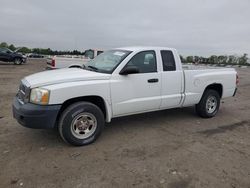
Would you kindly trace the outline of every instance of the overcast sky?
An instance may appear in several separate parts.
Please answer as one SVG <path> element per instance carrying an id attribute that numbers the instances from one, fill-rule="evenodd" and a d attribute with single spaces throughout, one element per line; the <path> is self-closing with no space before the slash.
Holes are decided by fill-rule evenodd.
<path id="1" fill-rule="evenodd" d="M 62 50 L 70 50 L 77 49 L 82 51 L 87 48 L 102 48 L 107 49 L 115 47 L 141 45 L 165 46 L 177 48 L 179 52 L 185 55 L 237 54 L 241 54 L 245 52 L 250 54 L 250 0 L 140 0 L 69 0 L 65 1 L 61 0 L 1 0 L 0 7 L 0 41 L 5 41 L 19 46 L 40 47 Z"/>

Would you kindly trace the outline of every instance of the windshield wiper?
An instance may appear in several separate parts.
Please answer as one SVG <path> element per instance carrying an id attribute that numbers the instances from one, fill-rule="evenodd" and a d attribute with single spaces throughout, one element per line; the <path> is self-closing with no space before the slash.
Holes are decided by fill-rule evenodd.
<path id="1" fill-rule="evenodd" d="M 100 70 L 96 67 L 90 65 L 88 66 L 87 67 L 95 71 L 96 71 Z"/>

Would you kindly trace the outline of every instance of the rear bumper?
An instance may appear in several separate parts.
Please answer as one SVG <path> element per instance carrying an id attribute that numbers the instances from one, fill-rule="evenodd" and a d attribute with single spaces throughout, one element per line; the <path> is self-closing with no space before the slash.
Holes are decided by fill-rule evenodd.
<path id="1" fill-rule="evenodd" d="M 41 129 L 45 129 L 54 128 L 54 127 L 56 123 L 56 119 L 59 111 L 61 107 L 61 105 L 50 105 L 44 106 L 32 104 L 31 103 L 21 104 L 15 96 L 12 107 L 13 111 L 13 116 L 18 122 L 20 124 L 25 127 L 32 128 Z"/>
<path id="2" fill-rule="evenodd" d="M 53 70 L 58 69 L 53 67 L 48 66 L 44 69 L 47 70 Z"/>

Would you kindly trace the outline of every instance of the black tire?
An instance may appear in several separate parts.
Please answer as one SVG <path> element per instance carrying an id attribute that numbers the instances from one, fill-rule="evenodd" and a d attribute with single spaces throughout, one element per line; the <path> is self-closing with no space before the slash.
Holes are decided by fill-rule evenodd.
<path id="1" fill-rule="evenodd" d="M 197 104 L 196 105 L 196 111 L 198 115 L 204 118 L 209 118 L 214 117 L 217 113 L 219 109 L 220 105 L 220 96 L 218 92 L 214 90 L 208 89 L 207 91 L 206 89 L 199 103 Z M 213 109 L 212 106 L 213 106 L 212 104 L 210 108 L 207 108 L 207 104 L 209 99 L 211 100 L 211 99 L 215 101 L 216 103 L 216 107 L 215 104 Z"/>
<path id="2" fill-rule="evenodd" d="M 19 58 L 15 58 L 14 60 L 14 64 L 17 65 L 21 65 L 22 64 L 22 60 Z"/>
<path id="3" fill-rule="evenodd" d="M 62 113 L 59 120 L 59 124 L 58 127 L 60 135 L 64 141 L 65 141 L 70 144 L 77 146 L 81 146 L 89 144 L 94 142 L 100 135 L 104 127 L 105 122 L 103 113 L 98 106 L 89 102 L 76 102 L 65 109 Z M 86 127 L 81 127 L 82 126 L 86 126 L 85 124 L 83 125 L 83 122 L 81 118 L 81 122 L 79 119 L 76 119 L 80 116 L 82 118 L 87 118 L 87 120 L 85 119 L 83 120 L 89 124 L 88 117 L 89 116 L 91 117 L 90 121 L 95 122 L 96 122 L 96 124 L 92 126 L 93 127 L 89 129 L 94 132 L 86 138 L 78 138 L 83 136 L 85 136 L 90 133 L 85 133 L 85 131 Z M 79 124 L 79 120 L 81 124 L 80 126 L 76 123 L 73 123 L 77 121 Z M 83 132 L 80 133 L 75 133 L 80 130 L 81 131 Z M 88 125 L 87 126 L 91 127 Z"/>

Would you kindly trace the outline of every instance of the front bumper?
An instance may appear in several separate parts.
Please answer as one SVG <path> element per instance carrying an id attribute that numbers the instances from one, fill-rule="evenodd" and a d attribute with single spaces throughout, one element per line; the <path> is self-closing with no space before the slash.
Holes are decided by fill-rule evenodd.
<path id="1" fill-rule="evenodd" d="M 56 123 L 56 119 L 59 111 L 61 107 L 61 105 L 47 105 L 45 106 L 28 103 L 24 104 L 21 104 L 18 100 L 15 96 L 12 107 L 13 109 L 13 117 L 22 125 L 29 128 L 44 129 L 54 128 Z"/>
<path id="2" fill-rule="evenodd" d="M 27 58 L 22 58 L 22 63 L 26 63 L 27 62 Z"/>

